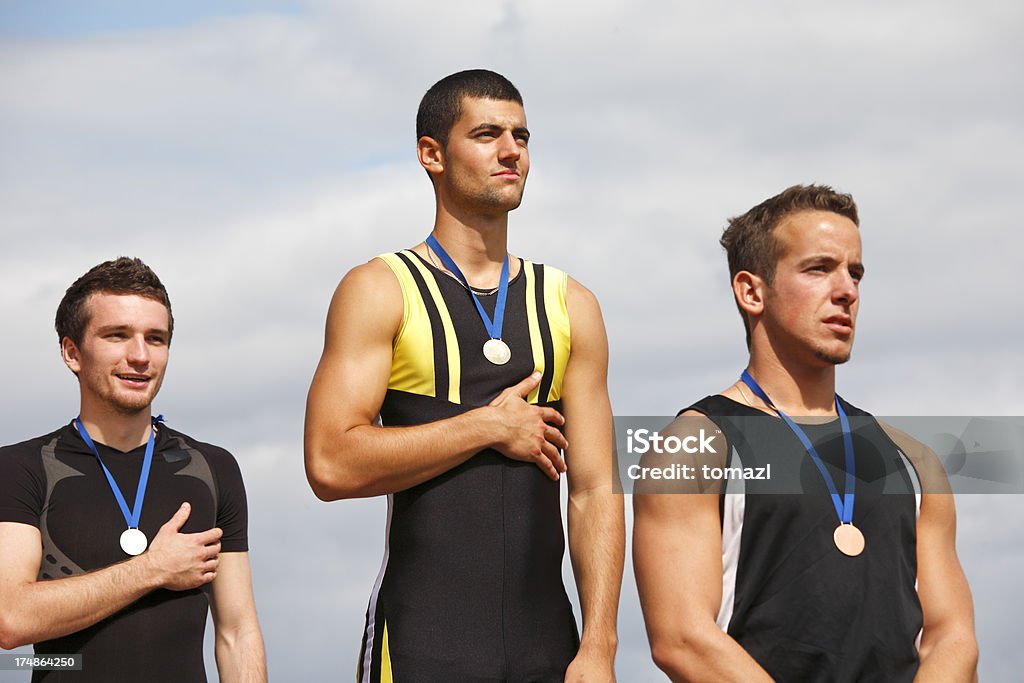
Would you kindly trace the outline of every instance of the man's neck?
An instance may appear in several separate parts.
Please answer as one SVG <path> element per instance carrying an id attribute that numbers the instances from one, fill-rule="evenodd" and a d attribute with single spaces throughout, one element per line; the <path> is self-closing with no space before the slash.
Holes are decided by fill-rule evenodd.
<path id="1" fill-rule="evenodd" d="M 92 440 L 123 452 L 127 452 L 147 443 L 152 423 L 150 412 L 146 409 L 132 414 L 124 414 L 108 409 L 88 407 L 83 403 L 79 417 Z"/>
<path id="2" fill-rule="evenodd" d="M 434 236 L 463 273 L 472 286 L 482 288 L 498 287 L 501 269 L 507 254 L 507 212 L 491 217 L 475 215 L 471 217 L 452 212 L 439 206 L 433 229 Z M 510 263 L 510 278 L 515 276 L 516 264 Z"/>
<path id="3" fill-rule="evenodd" d="M 792 361 L 788 362 L 772 354 L 760 354 L 752 351 L 748 367 L 749 372 L 769 397 L 778 409 L 792 416 L 811 416 L 836 415 L 835 402 L 835 365 L 809 366 Z"/>

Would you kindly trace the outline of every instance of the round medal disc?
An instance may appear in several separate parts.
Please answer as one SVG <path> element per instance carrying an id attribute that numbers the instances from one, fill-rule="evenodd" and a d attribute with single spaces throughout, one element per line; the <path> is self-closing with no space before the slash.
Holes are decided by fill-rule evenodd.
<path id="1" fill-rule="evenodd" d="M 137 528 L 128 528 L 120 535 L 120 545 L 123 551 L 129 555 L 136 556 L 144 552 L 148 545 L 147 536 Z"/>
<path id="2" fill-rule="evenodd" d="M 848 556 L 857 556 L 863 552 L 865 545 L 865 539 L 861 531 L 852 524 L 844 524 L 839 525 L 835 530 L 833 536 L 836 547 L 843 553 Z"/>
<path id="3" fill-rule="evenodd" d="M 483 349 L 483 353 L 486 359 L 493 364 L 498 365 L 504 365 L 511 359 L 511 353 L 510 349 L 506 343 L 500 339 L 493 338 L 484 343 Z"/>

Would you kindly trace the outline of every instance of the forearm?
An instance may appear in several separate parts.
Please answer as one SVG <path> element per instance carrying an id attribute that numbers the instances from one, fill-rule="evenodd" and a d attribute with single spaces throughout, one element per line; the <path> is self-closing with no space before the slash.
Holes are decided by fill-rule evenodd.
<path id="1" fill-rule="evenodd" d="M 501 426 L 491 407 L 482 407 L 454 417 L 422 425 L 402 427 L 355 426 L 331 438 L 318 435 L 315 430 L 307 428 L 306 457 L 307 478 L 316 495 L 323 500 L 380 495 L 406 489 L 435 477 L 462 463 L 479 451 L 494 445 Z"/>
<path id="2" fill-rule="evenodd" d="M 658 630 L 651 633 L 652 655 L 657 666 L 674 682 L 711 680 L 726 682 L 771 682 L 771 678 L 755 660 L 733 639 L 711 621 L 695 628 L 691 619 L 687 628 L 677 622 L 675 628 Z"/>
<path id="3" fill-rule="evenodd" d="M 581 651 L 592 649 L 613 658 L 617 643 L 616 622 L 624 559 L 624 522 L 623 497 L 602 486 L 570 494 L 568 507 L 569 549 L 580 599 L 583 621 Z"/>
<path id="4" fill-rule="evenodd" d="M 267 679 L 267 674 L 263 638 L 258 625 L 254 624 L 246 628 L 233 631 L 218 629 L 215 646 L 215 653 L 219 677 L 223 683 L 264 683 Z"/>
<path id="5" fill-rule="evenodd" d="M 4 591 L 7 596 L 3 603 L 0 634 L 3 638 L 2 646 L 6 649 L 56 638 L 88 628 L 137 600 L 160 585 L 159 577 L 142 555 L 130 560 L 79 576 L 23 583 Z"/>

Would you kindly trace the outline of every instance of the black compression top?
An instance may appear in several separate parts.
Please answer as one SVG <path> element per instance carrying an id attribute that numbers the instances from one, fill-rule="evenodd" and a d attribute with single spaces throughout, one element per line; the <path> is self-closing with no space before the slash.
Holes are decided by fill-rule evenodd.
<path id="1" fill-rule="evenodd" d="M 39 580 L 50 580 L 79 575 L 129 559 L 119 546 L 119 536 L 127 525 L 100 466 L 72 424 L 50 434 L 0 449 L 0 521 L 29 524 L 39 528 L 43 544 Z M 209 601 L 209 587 L 184 591 L 156 590 L 91 627 L 69 635 L 35 644 L 36 654 L 83 654 L 83 670 L 73 672 L 35 671 L 32 681 L 97 681 L 205 681 L 202 646 Z M 161 424 L 157 433 L 153 460 L 139 527 L 151 541 L 183 502 L 191 503 L 191 511 L 181 533 L 195 533 L 219 526 L 223 531 L 221 552 L 242 552 L 248 549 L 246 496 L 237 463 L 227 451 L 192 439 Z M 96 442 L 98 450 L 130 506 L 134 504 L 145 445 L 126 454 Z"/>

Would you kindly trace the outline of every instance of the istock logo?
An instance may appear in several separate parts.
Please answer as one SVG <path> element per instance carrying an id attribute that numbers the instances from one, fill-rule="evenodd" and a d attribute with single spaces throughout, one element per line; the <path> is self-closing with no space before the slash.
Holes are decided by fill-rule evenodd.
<path id="1" fill-rule="evenodd" d="M 681 438 L 673 435 L 664 437 L 657 432 L 646 429 L 627 429 L 627 453 L 642 455 L 648 452 L 675 454 L 681 452 L 692 454 L 718 454 L 712 443 L 717 434 L 706 434 L 705 430 L 701 428 L 698 435 L 690 435 Z"/>

